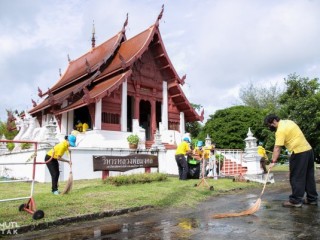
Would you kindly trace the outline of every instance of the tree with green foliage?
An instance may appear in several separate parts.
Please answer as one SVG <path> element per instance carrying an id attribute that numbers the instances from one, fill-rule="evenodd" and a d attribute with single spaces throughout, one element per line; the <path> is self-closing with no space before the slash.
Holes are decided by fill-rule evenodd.
<path id="1" fill-rule="evenodd" d="M 189 123 L 190 122 L 186 123 L 186 132 L 190 133 L 192 139 L 198 138 L 197 137 L 200 132 L 202 128 L 202 126 L 199 122 L 195 122 Z M 196 110 L 201 111 L 199 110 L 203 107 L 201 105 L 197 104 L 195 104 L 191 103 L 192 107 Z"/>
<path id="2" fill-rule="evenodd" d="M 0 121 L 0 136 L 3 137 L 8 140 L 11 140 L 17 135 L 18 131 L 16 130 L 15 123 L 13 122 L 4 122 Z"/>
<path id="3" fill-rule="evenodd" d="M 274 112 L 278 110 L 280 108 L 279 99 L 283 91 L 279 88 L 277 84 L 272 85 L 272 83 L 270 87 L 265 87 L 257 86 L 251 83 L 246 87 L 244 87 L 240 89 L 240 98 L 245 106 L 252 107 L 254 108 L 263 110 L 267 112 Z"/>
<path id="4" fill-rule="evenodd" d="M 12 140 L 18 133 L 17 129 L 16 128 L 15 122 L 9 117 L 8 118 L 6 122 L 4 122 L 0 120 L 0 138 L 4 138 L 8 140 Z M 7 146 L 8 149 L 11 150 L 14 148 L 14 144 L 12 143 L 8 143 Z M 8 114 L 8 116 L 10 116 L 13 114 L 11 114 L 12 112 L 7 110 Z"/>
<path id="5" fill-rule="evenodd" d="M 320 157 L 320 91 L 319 93 L 320 86 L 318 78 L 311 79 L 299 76 L 295 74 L 290 74 L 286 80 L 285 78 L 285 83 L 288 89 L 281 95 L 280 99 L 281 109 L 279 112 L 279 117 L 283 119 L 285 118 L 290 119 L 294 121 L 298 124 L 308 141 L 314 149 L 316 160 L 319 161 Z"/>
<path id="6" fill-rule="evenodd" d="M 213 142 L 215 142 L 218 148 L 243 149 L 245 148 L 245 144 L 244 140 L 247 136 L 248 130 L 250 128 L 255 137 L 259 140 L 262 138 L 262 132 L 264 128 L 263 123 L 264 115 L 261 110 L 246 106 L 236 106 L 216 111 L 215 114 L 208 116 L 210 117 L 201 131 L 198 138 L 205 139 L 208 134 L 211 138 Z"/>

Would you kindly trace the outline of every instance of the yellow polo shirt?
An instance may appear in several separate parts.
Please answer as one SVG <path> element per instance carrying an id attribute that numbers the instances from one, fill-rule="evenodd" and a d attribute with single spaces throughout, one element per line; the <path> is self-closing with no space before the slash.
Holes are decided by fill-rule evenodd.
<path id="1" fill-rule="evenodd" d="M 87 123 L 83 123 L 82 126 L 82 132 L 86 132 L 86 131 L 89 127 Z"/>
<path id="2" fill-rule="evenodd" d="M 204 159 L 209 159 L 210 157 L 211 150 L 215 149 L 214 148 L 211 144 L 210 146 L 207 146 L 203 147 L 204 153 Z"/>
<path id="3" fill-rule="evenodd" d="M 266 152 L 266 151 L 262 146 L 258 146 L 257 153 L 258 151 L 258 155 L 267 159 L 268 159 Z"/>
<path id="4" fill-rule="evenodd" d="M 176 155 L 183 154 L 181 155 L 186 155 L 187 151 L 191 150 L 190 149 L 189 145 L 186 141 L 182 141 L 184 142 L 181 142 L 178 146 L 176 150 L 176 154 L 175 152 Z"/>
<path id="5" fill-rule="evenodd" d="M 290 120 L 280 120 L 278 124 L 277 130 L 275 134 L 276 139 L 275 141 L 275 145 L 278 146 L 285 146 L 290 152 L 299 153 L 307 151 L 311 149 L 311 147 L 298 125 L 294 122 Z"/>
<path id="6" fill-rule="evenodd" d="M 201 149 L 198 147 L 196 147 L 193 151 L 194 157 L 195 159 L 200 160 L 202 159 L 204 152 L 203 148 Z"/>
<path id="7" fill-rule="evenodd" d="M 54 148 L 48 151 L 47 154 L 48 155 L 52 157 L 53 153 L 54 150 L 54 154 L 53 158 L 55 159 L 58 159 L 59 155 L 61 158 L 68 149 L 68 145 L 69 147 L 68 141 L 64 140 L 63 141 L 54 146 Z"/>

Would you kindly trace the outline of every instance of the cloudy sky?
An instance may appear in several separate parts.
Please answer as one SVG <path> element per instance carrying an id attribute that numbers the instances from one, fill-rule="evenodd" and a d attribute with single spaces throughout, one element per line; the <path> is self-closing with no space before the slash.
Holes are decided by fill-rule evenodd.
<path id="1" fill-rule="evenodd" d="M 0 0 L 0 79 L 1 85 L 0 120 L 6 120 L 6 109 L 17 110 L 28 110 L 32 108 L 31 99 L 40 102 L 37 92 L 38 87 L 45 91 L 59 79 L 59 69 L 64 72 L 68 65 L 68 56 L 74 60 L 90 50 L 93 20 L 96 31 L 96 46 L 106 41 L 120 31 L 128 13 L 129 21 L 126 31 L 127 38 L 131 38 L 144 30 L 154 23 L 164 3 L 165 9 L 160 25 L 160 31 L 168 54 L 179 75 L 187 74 L 186 83 L 183 88 L 186 95 L 192 103 L 200 104 L 204 107 L 206 118 L 217 110 L 240 104 L 239 89 L 253 83 L 259 86 L 266 86 L 276 83 L 283 84 L 283 79 L 293 72 L 303 77 L 315 78 L 320 76 L 320 1 L 316 0 L 170 0 L 67 0 Z"/>

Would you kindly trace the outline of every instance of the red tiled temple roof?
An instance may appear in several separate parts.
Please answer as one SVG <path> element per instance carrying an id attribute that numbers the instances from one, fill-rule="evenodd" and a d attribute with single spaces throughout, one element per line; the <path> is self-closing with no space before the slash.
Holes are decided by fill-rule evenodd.
<path id="1" fill-rule="evenodd" d="M 89 91 L 87 95 L 70 105 L 64 108 L 59 111 L 55 112 L 55 114 L 61 114 L 70 110 L 73 110 L 79 108 L 83 106 L 88 105 L 88 103 L 95 102 L 99 100 L 105 96 L 110 95 L 113 91 L 115 89 L 119 87 L 127 77 L 129 77 L 132 72 L 130 70 L 122 74 L 120 74 L 112 78 L 107 81 L 102 82 L 93 87 L 93 89 Z"/>
<path id="2" fill-rule="evenodd" d="M 96 71 L 103 63 L 107 61 L 117 48 L 123 40 L 124 36 L 123 32 L 119 32 L 119 33 L 110 39 L 98 46 L 92 49 L 87 53 L 79 58 L 70 62 L 68 67 L 66 71 L 62 76 L 58 82 L 50 89 L 52 93 L 53 92 L 60 88 L 73 82 L 83 76 L 88 75 L 88 73 Z"/>
<path id="3" fill-rule="evenodd" d="M 184 94 L 180 85 L 185 82 L 177 74 L 166 52 L 158 27 L 158 22 L 144 31 L 128 40 L 125 39 L 124 30 L 113 37 L 74 61 L 71 61 L 66 71 L 56 84 L 45 94 L 52 94 L 41 103 L 30 111 L 30 114 L 34 114 L 55 104 L 59 103 L 71 96 L 80 92 L 86 87 L 89 91 L 89 95 L 84 96 L 62 109 L 54 111 L 56 115 L 88 104 L 105 94 L 110 94 L 114 88 L 112 84 L 121 84 L 126 77 L 130 75 L 134 63 L 142 57 L 143 53 L 150 49 L 153 49 L 153 54 L 162 75 L 168 81 L 168 93 L 174 103 L 180 111 L 184 112 L 185 116 L 187 122 L 202 121 L 203 117 L 198 114 L 193 108 Z"/>

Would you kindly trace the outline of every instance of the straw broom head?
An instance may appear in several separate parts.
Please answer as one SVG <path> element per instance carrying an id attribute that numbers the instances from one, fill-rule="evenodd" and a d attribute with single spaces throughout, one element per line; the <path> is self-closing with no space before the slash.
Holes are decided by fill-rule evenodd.
<path id="1" fill-rule="evenodd" d="M 235 213 L 223 213 L 215 214 L 211 217 L 218 219 L 219 218 L 236 217 L 248 215 L 254 214 L 256 212 L 260 209 L 261 202 L 261 198 L 265 190 L 265 189 L 269 175 L 271 169 L 270 167 L 265 178 L 265 182 L 262 190 L 260 194 L 260 196 L 257 200 L 253 206 L 248 209 L 241 212 Z"/>
<path id="2" fill-rule="evenodd" d="M 72 190 L 73 184 L 73 178 L 72 167 L 71 156 L 71 152 L 68 151 L 67 154 L 69 155 L 69 159 L 70 169 L 68 180 L 64 189 L 62 193 L 63 194 L 67 194 Z"/>
<path id="3" fill-rule="evenodd" d="M 72 190 L 73 184 L 73 174 L 71 170 L 69 174 L 68 180 L 64 189 L 62 193 L 63 194 L 67 194 Z"/>
<path id="4" fill-rule="evenodd" d="M 235 213 L 223 213 L 215 214 L 211 217 L 218 219 L 219 218 L 236 217 L 242 216 L 249 215 L 253 214 L 259 210 L 261 203 L 261 198 L 258 198 L 254 205 L 248 209 L 241 212 Z"/>

